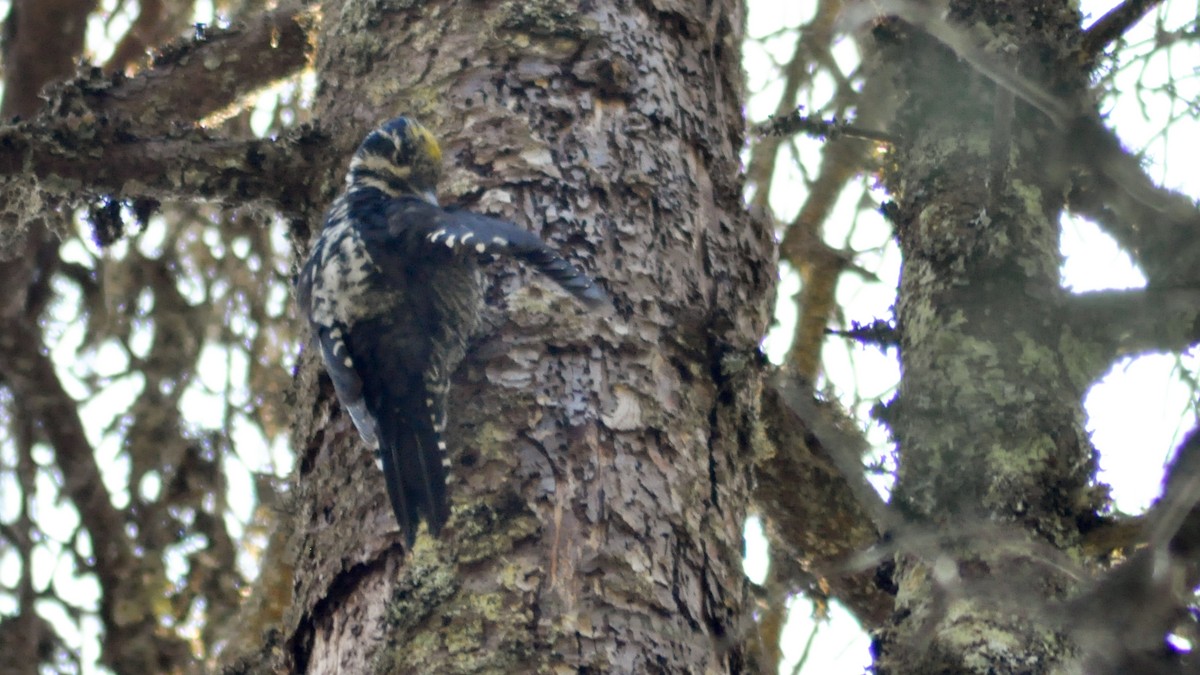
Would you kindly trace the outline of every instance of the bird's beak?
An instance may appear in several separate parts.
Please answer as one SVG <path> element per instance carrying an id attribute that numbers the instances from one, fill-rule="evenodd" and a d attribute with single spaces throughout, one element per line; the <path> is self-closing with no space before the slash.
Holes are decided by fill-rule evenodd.
<path id="1" fill-rule="evenodd" d="M 422 198 L 429 203 L 437 207 L 438 203 L 437 197 L 435 192 L 431 190 L 428 190 L 420 193 L 421 199 Z"/>

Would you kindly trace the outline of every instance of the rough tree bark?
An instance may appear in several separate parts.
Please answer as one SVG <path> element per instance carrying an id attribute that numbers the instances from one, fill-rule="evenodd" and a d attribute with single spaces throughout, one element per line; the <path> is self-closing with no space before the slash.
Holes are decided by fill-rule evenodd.
<path id="1" fill-rule="evenodd" d="M 1170 489 L 1137 537 L 1146 545 L 1122 564 L 1094 538 L 1110 529 L 1079 402 L 1085 389 L 1117 357 L 1150 349 L 1179 350 L 1200 340 L 1200 219 L 1190 201 L 1157 188 L 1100 122 L 1086 88 L 1100 50 L 1155 2 L 1129 0 L 1086 33 L 1066 0 L 822 2 L 809 39 L 831 39 L 834 15 L 868 7 L 861 25 L 877 52 L 855 104 L 862 123 L 896 121 L 870 140 L 889 143 L 882 174 L 904 259 L 896 328 L 905 374 L 897 399 L 880 410 L 898 440 L 900 474 L 892 506 L 883 504 L 861 477 L 862 439 L 793 375 L 812 379 L 836 276 L 848 261 L 819 241 L 819 222 L 865 149 L 857 141 L 829 147 L 821 179 L 782 247 L 811 287 L 792 365 L 765 387 L 756 347 L 767 323 L 775 273 L 772 229 L 743 211 L 737 160 L 741 146 L 740 3 L 494 3 L 359 2 L 284 6 L 161 51 L 150 68 L 130 78 L 89 71 L 54 92 L 39 116 L 0 128 L 4 260 L 0 376 L 19 413 L 17 479 L 26 496 L 37 479 L 33 444 L 46 443 L 93 545 L 106 663 L 119 672 L 189 671 L 194 647 L 163 620 L 186 615 L 159 608 L 165 547 L 202 534 L 208 563 L 174 600 L 207 608 L 206 657 L 227 641 L 226 663 L 241 672 L 753 672 L 739 540 L 755 467 L 757 507 L 769 517 L 776 550 L 773 593 L 804 587 L 842 598 L 877 634 L 879 672 L 1182 672 L 1193 663 L 1164 647 L 1200 574 L 1200 493 L 1194 433 L 1170 472 Z M 206 500 L 226 494 L 210 460 L 186 470 L 160 447 L 189 440 L 176 429 L 134 423 L 125 438 L 135 477 L 161 470 L 179 494 L 115 507 L 80 416 L 49 356 L 41 318 L 62 275 L 96 285 L 90 270 L 62 264 L 54 234 L 68 230 L 54 200 L 144 203 L 173 199 L 266 205 L 290 219 L 297 255 L 303 253 L 362 133 L 399 112 L 418 116 L 445 140 L 444 201 L 503 216 L 536 230 L 601 280 L 616 300 L 616 316 L 593 315 L 512 262 L 494 265 L 484 325 L 454 383 L 451 428 L 454 515 L 442 538 L 403 551 L 376 471 L 309 351 L 302 356 L 294 394 L 297 470 L 257 588 L 241 621 L 212 630 L 238 601 L 231 542 Z M 67 76 L 93 2 L 13 2 L 3 112 L 34 115 L 40 85 Z M 1137 258 L 1151 282 L 1146 290 L 1069 296 L 1058 287 L 1057 218 L 1066 205 L 1097 220 Z M 276 139 L 224 138 L 193 123 L 306 64 L 316 41 L 316 125 L 300 125 Z M 208 308 L 182 300 L 169 255 L 147 264 L 124 291 L 153 287 L 157 323 L 144 374 L 162 346 L 194 363 Z M 0 623 L 0 641 L 34 669 L 55 629 L 35 615 L 31 567 L 35 521 L 26 503 L 5 533 L 24 569 L 17 593 L 21 619 Z M 171 26 L 160 3 L 145 2 L 145 28 L 118 50 L 113 69 Z M 170 372 L 154 373 L 137 405 L 154 407 Z M 839 563 L 884 535 L 885 544 L 849 568 Z M 48 48 L 41 38 L 65 26 L 66 47 Z M 197 530 L 170 514 L 202 514 Z M 70 14 L 60 26 L 40 11 Z"/>
<path id="2" fill-rule="evenodd" d="M 295 600 L 285 618 L 275 668 L 312 672 L 744 672 L 747 614 L 740 560 L 760 378 L 756 348 L 769 317 L 775 273 L 773 233 L 741 208 L 738 152 L 742 144 L 741 4 L 658 3 L 547 3 L 490 5 L 349 3 L 326 8 L 318 45 L 316 114 L 332 135 L 330 153 L 345 159 L 366 130 L 397 113 L 413 114 L 441 135 L 446 158 L 441 200 L 504 216 L 539 232 L 600 279 L 615 298 L 618 317 L 589 314 L 512 263 L 497 263 L 488 296 L 487 325 L 454 380 L 448 438 L 453 460 L 453 515 L 440 540 L 420 539 L 413 552 L 403 551 L 377 472 L 309 352 L 301 367 L 295 440 L 299 469 L 294 518 Z M 327 197 L 336 189 L 344 159 L 317 177 Z"/>
<path id="3" fill-rule="evenodd" d="M 308 352 L 302 359 L 296 394 L 297 486 L 280 510 L 291 546 L 273 540 L 258 591 L 234 636 L 225 627 L 205 635 L 208 656 L 227 639 L 226 660 L 235 670 L 460 672 L 605 671 L 742 672 L 748 614 L 740 563 L 751 459 L 763 436 L 756 425 L 761 372 L 756 347 L 768 321 L 775 276 L 772 231 L 742 210 L 738 155 L 742 144 L 741 5 L 662 2 L 633 7 L 601 2 L 582 12 L 574 4 L 330 3 L 319 12 L 289 5 L 160 51 L 149 68 L 131 77 L 88 70 L 54 92 L 40 114 L 0 130 L 8 237 L 47 254 L 19 256 L 0 270 L 17 291 L 6 297 L 4 313 L 22 322 L 2 336 L 3 375 L 64 471 L 64 494 L 74 502 L 95 542 L 107 663 L 122 673 L 197 670 L 187 645 L 155 614 L 164 580 L 159 547 L 188 534 L 165 516 L 148 527 L 139 518 L 175 508 L 168 500 L 117 508 L 102 479 L 74 402 L 60 385 L 37 323 L 55 268 L 53 235 L 38 222 L 46 196 L 85 202 L 100 194 L 109 206 L 176 199 L 269 206 L 290 219 L 302 254 L 362 132 L 403 111 L 418 116 L 444 139 L 447 163 L 442 199 L 511 218 L 539 232 L 604 282 L 617 302 L 615 317 L 592 315 L 510 263 L 496 265 L 485 327 L 455 381 L 450 441 L 455 463 L 454 514 L 443 539 L 401 549 L 377 474 Z M 316 125 L 301 125 L 277 139 L 225 139 L 195 122 L 304 64 L 310 36 L 318 41 Z M 138 447 L 134 473 L 161 470 L 187 488 L 186 474 L 152 447 Z M 156 325 L 155 345 L 168 337 L 198 348 L 203 329 L 171 315 L 175 333 Z M 165 29 L 158 3 L 144 3 L 145 37 Z M 172 283 L 168 260 L 131 283 Z M 205 503 L 207 483 L 185 508 L 219 522 Z M 116 71 L 139 48 L 131 41 L 113 58 Z M 37 18 L 33 3 L 15 3 L 17 19 Z M 7 90 L 28 99 L 59 69 L 33 86 Z M 199 591 L 209 619 L 228 616 Z M 75 2 L 76 29 L 94 7 Z M 170 315 L 169 295 L 155 291 L 155 306 Z M 69 66 L 79 45 L 53 54 Z"/>
<path id="4" fill-rule="evenodd" d="M 1155 188 L 1102 124 L 1087 91 L 1091 60 L 1074 2 L 1042 0 L 983 3 L 953 0 L 942 13 L 920 3 L 892 2 L 887 7 L 900 18 L 878 19 L 871 33 L 890 70 L 874 75 L 893 77 L 903 97 L 892 131 L 897 135 L 883 178 L 896 203 L 889 207 L 904 258 L 896 314 L 903 376 L 897 396 L 883 413 L 897 439 L 899 472 L 892 505 L 907 520 L 891 533 L 898 545 L 896 614 L 879 636 L 878 670 L 891 673 L 970 672 L 1177 672 L 1180 662 L 1164 642 L 1196 573 L 1166 550 L 1173 531 L 1151 546 L 1162 546 L 1159 572 L 1139 562 L 1108 571 L 1109 559 L 1084 552 L 1085 538 L 1102 526 L 1107 494 L 1095 481 L 1096 454 L 1084 429 L 1083 395 L 1117 355 L 1128 352 L 1127 338 L 1113 339 L 1109 321 L 1140 334 L 1126 316 L 1082 313 L 1088 299 L 1070 296 L 1060 285 L 1059 220 L 1071 188 L 1109 190 L 1098 199 L 1124 207 L 1120 218 L 1142 238 L 1134 248 L 1154 286 L 1192 286 L 1196 269 L 1176 262 L 1162 264 L 1156 252 L 1172 241 L 1181 255 L 1194 246 L 1198 217 L 1191 205 Z M 1158 326 L 1156 349 L 1174 348 L 1185 334 L 1196 339 L 1197 313 L 1172 310 L 1149 321 Z"/>
<path id="5" fill-rule="evenodd" d="M 1040 122 L 1039 113 L 1022 105 L 1014 116 L 1012 94 L 992 84 L 933 39 L 916 31 L 896 38 L 904 43 L 903 89 L 913 94 L 898 116 L 896 132 L 904 138 L 886 178 L 904 213 L 897 227 L 904 259 L 897 311 L 903 373 L 899 394 L 888 411 L 901 455 L 895 502 L 921 522 L 950 531 L 973 521 L 1016 525 L 1023 532 L 1063 550 L 1079 545 L 1080 529 L 1100 504 L 1088 489 L 1096 468 L 1094 452 L 1083 428 L 1082 399 L 1090 383 L 1059 348 L 1072 349 L 1070 329 L 1055 319 L 1066 292 L 1059 285 L 1058 218 L 1063 205 L 1060 172 L 1045 161 L 1044 149 L 1056 140 L 1058 131 Z M 988 594 L 976 593 L 936 601 L 937 584 L 977 584 L 1006 577 L 1027 579 L 1028 597 L 1013 589 L 1016 604 L 1049 595 L 1063 600 L 1075 584 L 1031 546 L 994 547 L 951 537 L 933 554 L 900 558 L 897 608 L 906 614 L 885 637 L 882 664 L 889 672 L 983 672 L 990 667 L 1009 672 L 1064 659 L 1068 644 L 1055 626 L 998 606 Z M 993 14 L 977 3 L 971 20 L 991 25 L 1025 57 L 1012 65 L 1023 72 L 1051 73 L 1050 65 L 1067 58 L 1072 32 L 1078 37 L 1079 17 L 1065 5 L 1008 3 Z M 1076 91 L 1086 83 L 1078 69 L 1073 80 L 1057 83 Z M 919 650 L 922 632 L 932 637 L 930 649 Z M 1041 30 L 1031 28 L 1033 14 L 1043 12 Z M 964 95 L 945 97 L 947 87 Z"/>

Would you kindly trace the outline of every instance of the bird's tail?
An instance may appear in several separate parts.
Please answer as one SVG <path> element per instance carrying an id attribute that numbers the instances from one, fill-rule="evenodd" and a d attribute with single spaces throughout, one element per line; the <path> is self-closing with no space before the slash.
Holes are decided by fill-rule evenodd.
<path id="1" fill-rule="evenodd" d="M 446 483 L 447 471 L 445 450 L 430 401 L 420 377 L 414 377 L 401 385 L 404 391 L 394 385 L 385 387 L 390 395 L 385 398 L 393 404 L 382 406 L 378 418 L 380 456 L 389 499 L 398 523 L 410 549 L 414 543 L 420 519 L 424 516 L 432 535 L 436 536 L 449 517 Z"/>

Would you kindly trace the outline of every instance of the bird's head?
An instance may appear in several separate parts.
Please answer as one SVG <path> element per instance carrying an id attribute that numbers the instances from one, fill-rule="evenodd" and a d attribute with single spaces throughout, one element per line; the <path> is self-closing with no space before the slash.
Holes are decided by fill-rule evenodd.
<path id="1" fill-rule="evenodd" d="M 438 142 L 429 130 L 411 118 L 401 116 L 390 120 L 368 134 L 354 155 L 346 179 L 349 188 L 362 187 L 376 188 L 392 197 L 407 195 L 416 196 L 436 205 L 436 189 L 440 173 L 442 155 Z"/>

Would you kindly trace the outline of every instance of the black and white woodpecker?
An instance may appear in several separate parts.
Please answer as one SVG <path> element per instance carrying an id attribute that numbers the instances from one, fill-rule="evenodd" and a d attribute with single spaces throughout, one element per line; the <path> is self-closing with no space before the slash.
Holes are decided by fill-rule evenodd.
<path id="1" fill-rule="evenodd" d="M 446 402 L 450 378 L 465 354 L 468 341 L 479 320 L 483 289 L 478 266 L 481 256 L 511 255 L 533 265 L 593 309 L 609 305 L 607 297 L 591 278 L 563 259 L 537 236 L 508 222 L 462 210 L 439 207 L 435 193 L 440 173 L 441 151 L 432 133 L 409 117 L 395 117 L 367 135 L 350 162 L 345 188 L 328 209 L 323 229 L 297 281 L 299 305 L 310 321 L 335 391 L 366 445 L 377 453 L 393 511 L 411 549 L 422 516 L 435 536 L 450 516 L 446 484 L 449 463 L 442 435 L 446 425 Z"/>

